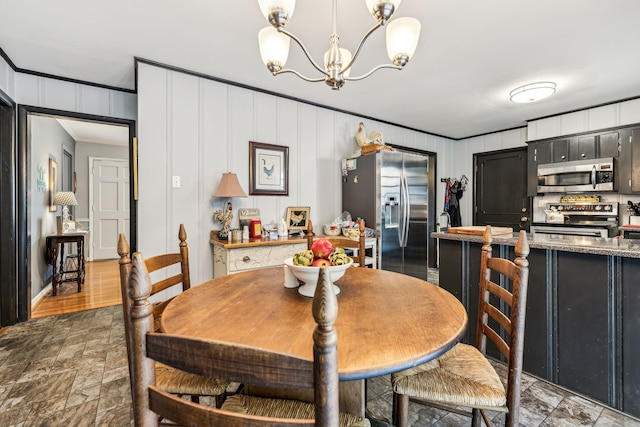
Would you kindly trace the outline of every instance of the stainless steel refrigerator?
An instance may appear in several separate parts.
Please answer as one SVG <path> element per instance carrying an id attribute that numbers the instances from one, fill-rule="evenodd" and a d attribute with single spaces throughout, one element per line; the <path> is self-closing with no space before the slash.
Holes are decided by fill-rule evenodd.
<path id="1" fill-rule="evenodd" d="M 380 268 L 405 274 L 427 280 L 428 240 L 428 157 L 416 154 L 382 151 L 350 159 L 344 160 L 342 166 L 342 209 L 349 212 L 353 218 L 360 217 L 365 220 L 367 227 L 375 228 L 379 238 Z"/>

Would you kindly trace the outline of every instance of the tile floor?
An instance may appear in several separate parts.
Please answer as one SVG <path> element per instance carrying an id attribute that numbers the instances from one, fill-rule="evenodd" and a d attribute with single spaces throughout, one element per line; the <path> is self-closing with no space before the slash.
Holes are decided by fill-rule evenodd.
<path id="1" fill-rule="evenodd" d="M 8 329 L 0 338 L 0 426 L 131 426 L 131 402 L 121 306 L 114 306 L 99 309 L 32 320 Z M 640 422 L 601 405 L 529 376 L 525 375 L 523 382 L 521 420 L 523 426 L 619 426 L 640 427 Z M 469 419 L 452 413 L 412 403 L 410 407 L 410 421 L 412 426 L 450 426 L 469 425 Z M 385 418 L 391 418 L 391 392 L 388 376 L 368 380 L 369 409 Z M 496 425 L 501 426 L 500 416 L 496 415 Z"/>

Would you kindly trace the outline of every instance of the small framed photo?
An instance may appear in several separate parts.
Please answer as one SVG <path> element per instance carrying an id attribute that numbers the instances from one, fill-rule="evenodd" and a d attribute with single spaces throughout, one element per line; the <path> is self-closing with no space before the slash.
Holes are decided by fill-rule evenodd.
<path id="1" fill-rule="evenodd" d="M 58 206 L 53 204 L 54 200 L 58 187 L 58 167 L 57 163 L 53 158 L 49 158 L 49 212 L 53 212 L 57 211 Z"/>
<path id="2" fill-rule="evenodd" d="M 288 169 L 289 147 L 262 143 L 250 141 L 249 160 L 250 195 L 288 195 Z"/>
<path id="3" fill-rule="evenodd" d="M 286 220 L 288 229 L 291 230 L 307 230 L 310 212 L 310 207 L 288 207 Z"/>

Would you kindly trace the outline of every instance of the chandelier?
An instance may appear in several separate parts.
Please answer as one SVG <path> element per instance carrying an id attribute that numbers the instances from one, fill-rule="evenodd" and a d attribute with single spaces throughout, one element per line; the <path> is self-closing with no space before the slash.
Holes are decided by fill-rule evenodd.
<path id="1" fill-rule="evenodd" d="M 362 38 L 353 55 L 349 50 L 339 47 L 339 37 L 336 26 L 337 16 L 337 0 L 333 0 L 332 31 L 329 37 L 329 49 L 324 56 L 324 68 L 318 65 L 300 39 L 285 29 L 286 25 L 293 14 L 296 0 L 258 0 L 262 13 L 271 25 L 262 29 L 258 34 L 260 51 L 263 62 L 274 76 L 285 73 L 292 73 L 309 82 L 324 82 L 334 90 L 339 90 L 348 80 L 362 80 L 382 68 L 402 69 L 413 55 L 416 49 L 421 27 L 420 22 L 413 18 L 405 17 L 389 21 L 402 0 L 365 0 L 366 6 L 377 22 Z M 372 33 L 387 23 L 386 36 L 387 52 L 392 64 L 380 64 L 361 76 L 350 77 L 351 68 L 365 42 Z M 316 78 L 309 78 L 292 69 L 283 69 L 288 58 L 290 39 L 297 43 L 313 66 L 323 75 Z"/>

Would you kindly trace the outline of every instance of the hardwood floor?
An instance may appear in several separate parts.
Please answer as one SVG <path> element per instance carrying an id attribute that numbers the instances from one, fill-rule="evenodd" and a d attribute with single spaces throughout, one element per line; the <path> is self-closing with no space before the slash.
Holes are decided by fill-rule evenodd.
<path id="1" fill-rule="evenodd" d="M 118 259 L 88 262 L 85 266 L 85 282 L 80 293 L 77 292 L 77 284 L 73 282 L 66 282 L 59 286 L 57 296 L 47 295 L 32 309 L 32 318 L 38 318 L 93 309 L 121 304 Z"/>

